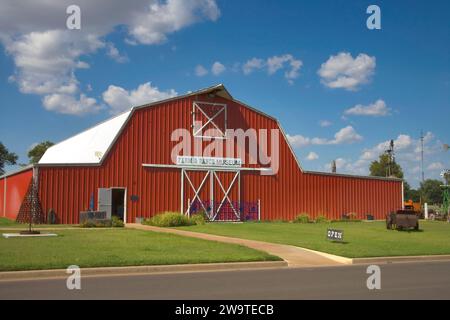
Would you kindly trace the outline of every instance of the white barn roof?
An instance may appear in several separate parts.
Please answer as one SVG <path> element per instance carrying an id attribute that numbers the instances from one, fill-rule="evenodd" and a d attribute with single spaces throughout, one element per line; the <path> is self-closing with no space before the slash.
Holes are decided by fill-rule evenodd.
<path id="1" fill-rule="evenodd" d="M 83 132 L 49 148 L 39 162 L 39 164 L 99 164 L 102 160 L 116 137 L 127 120 L 132 110 L 123 113 Z"/>

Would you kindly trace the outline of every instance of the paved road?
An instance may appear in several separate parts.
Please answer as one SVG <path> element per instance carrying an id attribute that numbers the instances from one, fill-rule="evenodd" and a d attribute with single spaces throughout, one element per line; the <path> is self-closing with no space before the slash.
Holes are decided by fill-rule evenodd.
<path id="1" fill-rule="evenodd" d="M 421 263 L 395 264 L 381 265 L 382 277 L 382 289 L 378 291 L 369 291 L 366 286 L 367 275 L 365 266 L 348 266 L 299 269 L 290 268 L 266 270 L 222 272 L 184 273 L 157 275 L 86 278 L 82 279 L 82 291 L 67 291 L 64 279 L 42 280 L 10 282 L 0 282 L 0 299 L 174 299 L 178 300 L 203 299 L 343 299 L 450 299 L 450 262 L 423 262 Z"/>

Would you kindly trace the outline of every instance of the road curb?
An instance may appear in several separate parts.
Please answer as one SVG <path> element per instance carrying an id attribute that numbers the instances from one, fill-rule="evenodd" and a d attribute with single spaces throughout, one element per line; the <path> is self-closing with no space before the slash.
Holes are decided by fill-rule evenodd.
<path id="1" fill-rule="evenodd" d="M 354 258 L 350 260 L 352 260 L 352 264 L 356 265 L 371 264 L 376 264 L 397 263 L 418 262 L 422 262 L 445 261 L 450 261 L 450 255 L 431 255 L 429 256 L 405 256 L 385 257 L 363 258 Z"/>
<path id="2" fill-rule="evenodd" d="M 326 253 L 305 248 L 301 247 L 303 249 L 322 256 L 329 259 L 340 263 L 344 265 L 359 265 L 376 264 L 399 263 L 417 262 L 450 261 L 450 255 L 444 255 L 410 256 L 404 256 L 382 257 L 360 258 L 349 258 Z"/>
<path id="3" fill-rule="evenodd" d="M 309 249 L 302 247 L 297 247 L 304 250 L 321 256 L 328 259 L 339 263 L 345 265 L 350 265 L 354 264 L 353 259 L 345 257 L 335 255 L 319 251 Z"/>
<path id="4" fill-rule="evenodd" d="M 134 275 L 168 274 L 173 273 L 207 272 L 222 271 L 228 271 L 251 270 L 264 269 L 283 268 L 289 265 L 284 261 L 267 261 L 263 262 L 247 262 L 225 263 L 195 264 L 171 265 L 145 266 L 119 267 L 95 268 L 81 268 L 81 277 L 119 276 Z M 40 270 L 26 271 L 0 272 L 0 281 L 34 280 L 45 279 L 50 279 L 67 278 L 69 275 L 64 268 L 54 270 Z"/>

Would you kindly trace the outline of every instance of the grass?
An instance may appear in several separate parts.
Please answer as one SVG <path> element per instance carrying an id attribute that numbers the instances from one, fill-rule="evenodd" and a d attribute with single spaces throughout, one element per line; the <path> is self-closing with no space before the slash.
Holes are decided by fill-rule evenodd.
<path id="1" fill-rule="evenodd" d="M 450 224 L 442 222 L 421 221 L 420 225 L 421 231 L 417 232 L 403 232 L 386 230 L 385 223 L 380 221 L 373 222 L 358 222 L 310 224 L 274 223 L 251 223 L 235 224 L 213 223 L 200 226 L 183 227 L 179 229 L 213 234 L 292 245 L 351 258 L 390 256 L 423 255 L 435 255 L 450 254 Z M 329 227 L 336 229 L 343 230 L 346 243 L 335 243 L 326 240 L 326 232 Z"/>
<path id="2" fill-rule="evenodd" d="M 4 218 L 0 218 L 0 230 L 11 229 L 24 229 L 24 230 L 28 228 L 28 224 L 21 224 L 11 220 Z M 56 229 L 61 228 L 67 228 L 78 227 L 78 225 L 60 225 L 62 224 L 54 225 L 43 224 L 41 225 L 33 225 L 33 228 L 37 229 L 42 228 L 52 228 Z"/>
<path id="3" fill-rule="evenodd" d="M 63 230 L 55 231 L 59 237 L 45 238 L 0 238 L 0 271 L 55 269 L 66 268 L 71 265 L 77 265 L 83 268 L 91 267 L 133 266 L 146 265 L 165 265 L 224 262 L 270 261 L 281 260 L 278 258 L 262 252 L 238 245 L 228 244 L 153 232 L 122 229 L 84 230 Z"/>
<path id="4" fill-rule="evenodd" d="M 0 218 L 0 228 L 3 227 L 11 227 L 21 225 L 19 224 L 14 221 L 4 218 Z"/>

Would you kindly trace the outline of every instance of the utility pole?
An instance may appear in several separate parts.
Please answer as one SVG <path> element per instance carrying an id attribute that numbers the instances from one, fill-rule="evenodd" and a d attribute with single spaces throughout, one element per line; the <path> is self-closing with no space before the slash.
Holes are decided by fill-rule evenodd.
<path id="1" fill-rule="evenodd" d="M 337 165 L 336 160 L 333 160 L 331 166 L 332 173 L 337 173 Z"/>
<path id="2" fill-rule="evenodd" d="M 394 140 L 391 140 L 390 143 L 389 148 L 386 152 L 388 156 L 388 162 L 389 160 L 388 166 L 386 170 L 386 177 L 391 177 L 392 173 L 392 167 L 395 162 L 395 157 L 394 144 Z"/>
<path id="3" fill-rule="evenodd" d="M 421 132 L 421 161 L 422 177 L 422 182 L 426 181 L 425 180 L 424 167 L 424 138 L 423 129 Z"/>

